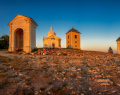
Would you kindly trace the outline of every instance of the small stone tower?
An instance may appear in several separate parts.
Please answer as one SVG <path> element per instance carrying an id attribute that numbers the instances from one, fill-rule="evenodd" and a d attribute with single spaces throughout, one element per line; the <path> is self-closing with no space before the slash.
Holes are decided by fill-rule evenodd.
<path id="1" fill-rule="evenodd" d="M 120 37 L 116 40 L 117 44 L 117 51 L 119 55 L 120 53 Z"/>
<path id="2" fill-rule="evenodd" d="M 79 31 L 73 28 L 67 32 L 66 35 L 66 48 L 72 48 L 81 49 L 80 40 L 80 34 L 82 33 L 78 32 Z"/>

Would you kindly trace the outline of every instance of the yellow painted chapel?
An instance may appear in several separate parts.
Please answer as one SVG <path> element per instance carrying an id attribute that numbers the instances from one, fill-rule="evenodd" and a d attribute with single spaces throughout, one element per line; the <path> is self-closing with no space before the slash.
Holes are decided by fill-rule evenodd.
<path id="1" fill-rule="evenodd" d="M 80 35 L 81 33 L 77 30 L 73 28 L 69 30 L 66 34 L 66 48 L 70 48 L 81 49 L 80 40 Z"/>

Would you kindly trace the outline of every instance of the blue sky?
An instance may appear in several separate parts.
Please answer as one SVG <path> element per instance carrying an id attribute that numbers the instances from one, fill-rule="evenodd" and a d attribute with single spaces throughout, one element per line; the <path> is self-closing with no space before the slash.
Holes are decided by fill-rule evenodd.
<path id="1" fill-rule="evenodd" d="M 62 47 L 66 47 L 66 37 L 65 33 L 69 31 L 72 27 L 72 26 L 80 32 L 81 32 L 81 49 L 84 50 L 89 50 L 102 51 L 107 52 L 109 47 L 111 46 L 115 54 L 117 51 L 117 45 L 116 40 L 120 35 L 120 0 L 0 0 L 0 36 L 4 35 L 5 34 L 9 35 L 9 27 L 7 24 L 18 14 L 24 15 L 33 18 L 34 20 L 38 25 L 36 31 L 36 43 L 37 47 L 42 47 L 43 45 L 43 36 L 47 36 L 48 31 L 50 30 L 51 25 L 52 23 L 53 31 L 57 32 L 56 33 L 56 36 L 61 37 L 62 41 L 61 40 L 61 45 Z"/>

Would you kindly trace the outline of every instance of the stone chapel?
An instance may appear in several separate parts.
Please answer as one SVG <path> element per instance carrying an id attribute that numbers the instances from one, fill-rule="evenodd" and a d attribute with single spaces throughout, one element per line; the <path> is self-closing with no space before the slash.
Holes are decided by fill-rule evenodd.
<path id="1" fill-rule="evenodd" d="M 52 27 L 50 27 L 50 31 L 48 33 L 46 38 L 44 35 L 43 40 L 43 47 L 51 47 L 51 49 L 54 45 L 55 48 L 59 48 L 60 45 L 61 47 L 61 38 L 56 36 L 56 33 L 54 32 Z"/>
<path id="2" fill-rule="evenodd" d="M 11 52 L 13 52 L 14 51 L 16 47 L 20 50 L 22 50 L 26 52 L 27 53 L 31 52 L 32 49 L 36 48 L 36 27 L 38 26 L 36 22 L 31 18 L 26 16 L 20 15 L 19 14 L 17 15 L 10 21 L 8 25 L 9 25 L 9 47 L 8 51 Z"/>
<path id="3" fill-rule="evenodd" d="M 77 30 L 73 28 L 69 30 L 66 34 L 66 48 L 70 48 L 81 49 L 81 47 L 80 42 L 81 44 L 80 39 L 81 38 L 80 35 L 81 33 Z"/>

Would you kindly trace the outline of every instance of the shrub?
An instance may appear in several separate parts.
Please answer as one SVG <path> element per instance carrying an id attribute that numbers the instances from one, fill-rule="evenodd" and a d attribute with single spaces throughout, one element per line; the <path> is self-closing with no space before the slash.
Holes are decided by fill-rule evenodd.
<path id="1" fill-rule="evenodd" d="M 67 49 L 73 49 L 73 46 L 72 45 L 68 45 Z"/>
<path id="2" fill-rule="evenodd" d="M 6 84 L 8 84 L 8 82 L 7 78 L 3 78 L 1 82 L 0 83 L 0 88 L 1 88 Z"/>
<path id="3" fill-rule="evenodd" d="M 4 68 L 0 67 L 0 71 L 4 72 L 8 71 Z"/>
<path id="4" fill-rule="evenodd" d="M 52 85 L 53 83 L 53 81 L 48 82 L 49 85 Z"/>
<path id="5" fill-rule="evenodd" d="M 77 75 L 75 73 L 71 73 L 70 78 L 75 78 Z"/>
<path id="6" fill-rule="evenodd" d="M 21 95 L 34 95 L 34 91 L 32 89 L 22 88 L 21 91 Z"/>
<path id="7" fill-rule="evenodd" d="M 51 92 L 56 93 L 59 91 L 60 91 L 64 88 L 61 86 L 54 86 L 51 90 Z"/>
<path id="8" fill-rule="evenodd" d="M 44 87 L 40 87 L 40 90 L 43 91 L 47 88 L 45 85 Z"/>
<path id="9" fill-rule="evenodd" d="M 39 49 L 36 48 L 32 49 L 31 53 L 32 52 L 39 51 L 37 50 Z"/>
<path id="10" fill-rule="evenodd" d="M 44 73 L 43 76 L 44 78 L 48 78 L 53 74 L 45 73 Z"/>
<path id="11" fill-rule="evenodd" d="M 0 77 L 5 77 L 9 74 L 7 72 L 5 73 L 0 73 Z"/>
<path id="12" fill-rule="evenodd" d="M 25 79 L 26 85 L 31 85 L 30 80 L 31 79 Z"/>
<path id="13" fill-rule="evenodd" d="M 3 63 L 8 63 L 12 61 L 13 60 L 7 57 L 1 56 L 0 57 L 0 61 L 5 62 Z"/>
<path id="14" fill-rule="evenodd" d="M 61 53 L 66 56 L 67 56 L 67 53 Z"/>

